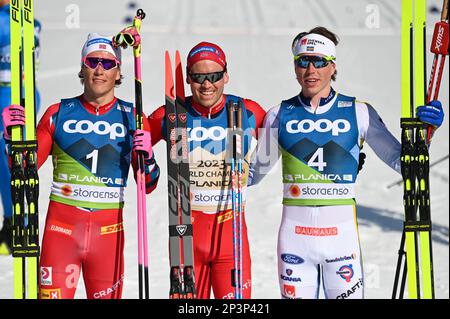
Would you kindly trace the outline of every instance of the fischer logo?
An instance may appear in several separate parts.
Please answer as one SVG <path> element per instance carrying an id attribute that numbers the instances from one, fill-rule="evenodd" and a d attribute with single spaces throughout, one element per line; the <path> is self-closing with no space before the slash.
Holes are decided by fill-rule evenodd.
<path id="1" fill-rule="evenodd" d="M 111 124 L 105 121 L 98 121 L 94 123 L 88 120 L 83 120 L 79 121 L 75 120 L 67 120 L 63 125 L 63 130 L 68 133 L 73 134 L 71 133 L 89 134 L 93 132 L 99 135 L 109 135 L 110 139 L 114 140 L 118 137 L 125 137 L 127 131 L 124 125 L 120 123 L 113 123 Z"/>
<path id="2" fill-rule="evenodd" d="M 199 126 L 197 126 L 193 128 L 188 128 L 189 134 L 189 141 L 200 142 L 207 140 L 219 141 L 224 140 L 227 136 L 227 129 L 219 126 L 215 126 L 208 128 L 203 127 Z"/>
<path id="3" fill-rule="evenodd" d="M 41 266 L 40 269 L 40 284 L 44 286 L 51 286 L 52 284 L 52 267 L 45 267 Z"/>
<path id="4" fill-rule="evenodd" d="M 304 133 L 310 133 L 314 131 L 321 133 L 326 133 L 331 131 L 333 136 L 337 136 L 341 133 L 345 133 L 349 131 L 351 127 L 349 121 L 343 119 L 339 119 L 332 122 L 327 119 L 322 119 L 315 121 L 308 119 L 299 121 L 297 120 L 292 120 L 287 122 L 286 127 L 287 132 L 291 134 Z"/>

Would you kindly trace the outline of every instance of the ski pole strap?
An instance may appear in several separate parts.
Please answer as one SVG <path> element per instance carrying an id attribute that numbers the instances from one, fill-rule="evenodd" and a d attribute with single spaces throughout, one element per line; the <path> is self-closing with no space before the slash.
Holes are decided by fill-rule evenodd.
<path id="1" fill-rule="evenodd" d="M 172 237 L 176 237 L 193 236 L 193 229 L 192 224 L 184 225 L 185 224 L 181 224 L 179 225 L 170 225 L 169 228 L 169 236 Z"/>
<path id="2" fill-rule="evenodd" d="M 404 224 L 404 231 L 407 232 L 414 232 L 431 231 L 432 228 L 431 223 L 430 221 L 405 221 Z"/>

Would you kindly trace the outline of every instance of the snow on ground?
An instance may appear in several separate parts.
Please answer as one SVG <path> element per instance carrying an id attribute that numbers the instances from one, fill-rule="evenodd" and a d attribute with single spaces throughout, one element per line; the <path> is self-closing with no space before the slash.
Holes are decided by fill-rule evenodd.
<path id="1" fill-rule="evenodd" d="M 43 23 L 41 63 L 38 75 L 38 85 L 41 90 L 43 109 L 62 98 L 78 95 L 82 88 L 77 78 L 81 47 L 90 31 L 113 35 L 126 24 L 125 18 L 133 16 L 137 8 L 141 7 L 149 14 L 143 23 L 143 86 L 144 111 L 149 114 L 164 102 L 164 51 L 179 49 L 184 60 L 189 49 L 202 40 L 215 42 L 221 45 L 227 54 L 230 78 L 226 92 L 247 97 L 257 101 L 267 110 L 281 100 L 297 94 L 299 90 L 293 71 L 290 44 L 296 34 L 318 25 L 326 26 L 339 35 L 341 42 L 338 47 L 338 79 L 334 87 L 341 92 L 371 103 L 375 107 L 395 136 L 400 136 L 400 1 L 313 0 L 231 0 L 225 1 L 193 0 L 136 1 L 136 8 L 130 8 L 126 1 L 112 0 L 83 1 L 79 0 L 36 0 L 36 16 Z M 367 298 L 390 298 L 401 236 L 403 214 L 401 186 L 386 188 L 401 177 L 377 158 L 366 145 L 367 160 L 357 185 L 360 238 L 365 266 Z M 261 184 L 251 189 L 248 196 L 247 219 L 252 254 L 253 298 L 279 298 L 276 246 L 278 228 L 281 217 L 281 170 L 279 163 Z M 169 270 L 167 244 L 167 217 L 165 145 L 161 143 L 154 148 L 162 172 L 159 187 L 148 199 L 150 280 L 151 298 L 167 298 L 169 287 Z M 447 160 L 430 169 L 436 298 L 449 298 L 449 165 Z M 135 187 L 132 180 L 126 193 L 125 222 L 126 239 L 125 256 L 126 260 L 124 298 L 137 298 L 137 265 Z M 124 52 L 124 82 L 116 95 L 130 101 L 134 100 L 133 67 L 132 52 Z M 449 128 L 447 118 L 443 127 L 436 133 L 430 153 L 432 163 L 449 153 Z M 12 258 L 0 257 L 0 298 L 12 298 Z M 51 163 L 49 159 L 40 171 L 41 183 L 40 199 L 41 225 L 43 229 L 50 187 Z M 440 98 L 448 111 L 448 76 L 444 76 Z M 427 16 L 428 44 L 438 15 L 429 12 Z M 85 298 L 83 286 L 80 282 L 76 297 Z M 441 1 L 428 1 L 428 7 L 441 7 Z M 431 63 L 431 54 L 427 54 L 429 71 Z M 448 74 L 448 64 L 444 74 Z"/>

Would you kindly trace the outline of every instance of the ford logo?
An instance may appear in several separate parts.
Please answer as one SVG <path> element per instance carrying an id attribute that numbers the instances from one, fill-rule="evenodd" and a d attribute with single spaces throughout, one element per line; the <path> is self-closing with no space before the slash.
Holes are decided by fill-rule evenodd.
<path id="1" fill-rule="evenodd" d="M 289 264 L 300 264 L 304 263 L 304 259 L 301 258 L 301 257 L 291 254 L 282 254 L 281 257 L 282 261 Z"/>

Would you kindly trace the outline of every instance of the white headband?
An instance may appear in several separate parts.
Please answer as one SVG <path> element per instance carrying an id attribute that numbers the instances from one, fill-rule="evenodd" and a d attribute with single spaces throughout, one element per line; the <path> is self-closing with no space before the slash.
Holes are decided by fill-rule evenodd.
<path id="1" fill-rule="evenodd" d="M 317 53 L 321 54 L 330 59 L 335 63 L 336 61 L 336 47 L 334 43 L 329 39 L 321 35 L 312 33 L 306 35 L 294 42 L 292 48 L 292 52 L 294 56 L 298 56 L 302 54 L 309 53 Z"/>
<path id="2" fill-rule="evenodd" d="M 121 63 L 121 52 L 120 48 L 113 47 L 112 42 L 112 37 L 105 36 L 95 33 L 89 33 L 87 40 L 82 49 L 81 57 L 83 58 L 92 52 L 97 51 L 102 51 L 107 52 L 111 54 Z"/>

